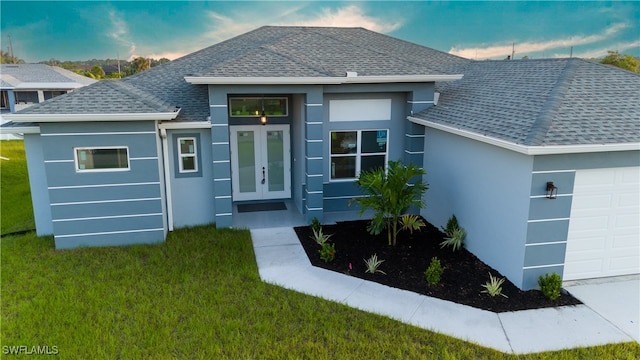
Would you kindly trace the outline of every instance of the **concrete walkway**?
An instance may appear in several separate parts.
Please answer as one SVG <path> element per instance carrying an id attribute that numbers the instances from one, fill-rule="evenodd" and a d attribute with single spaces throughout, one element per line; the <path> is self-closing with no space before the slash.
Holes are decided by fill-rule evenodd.
<path id="1" fill-rule="evenodd" d="M 293 229 L 289 227 L 250 230 L 260 275 L 263 281 L 289 289 L 345 304 L 354 308 L 390 317 L 399 321 L 508 353 L 521 354 L 632 341 L 633 337 L 588 306 L 584 305 L 500 313 L 495 313 L 374 283 L 312 266 L 307 257 Z"/>

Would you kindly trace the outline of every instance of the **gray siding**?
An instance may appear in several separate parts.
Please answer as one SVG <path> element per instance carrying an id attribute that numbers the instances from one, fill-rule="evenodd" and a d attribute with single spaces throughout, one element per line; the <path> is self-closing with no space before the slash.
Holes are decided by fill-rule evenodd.
<path id="1" fill-rule="evenodd" d="M 79 246 L 104 246 L 159 242 L 164 240 L 166 231 L 163 209 L 163 198 L 158 151 L 158 135 L 154 121 L 140 122 L 71 123 L 41 124 L 41 137 L 44 154 L 45 171 L 48 181 L 48 191 L 56 248 L 71 248 Z M 74 147 L 94 147 L 127 146 L 131 169 L 125 171 L 75 172 Z"/>
<path id="2" fill-rule="evenodd" d="M 451 215 L 455 214 L 460 224 L 467 231 L 466 248 L 492 267 L 499 271 L 517 286 L 522 287 L 522 270 L 525 259 L 525 240 L 527 236 L 527 221 L 529 213 L 529 198 L 531 186 L 531 171 L 533 164 L 533 158 L 476 141 L 467 139 L 433 129 L 427 128 L 425 142 L 425 159 L 426 181 L 429 185 L 425 198 L 427 207 L 421 211 L 426 219 L 437 226 L 444 226 Z"/>

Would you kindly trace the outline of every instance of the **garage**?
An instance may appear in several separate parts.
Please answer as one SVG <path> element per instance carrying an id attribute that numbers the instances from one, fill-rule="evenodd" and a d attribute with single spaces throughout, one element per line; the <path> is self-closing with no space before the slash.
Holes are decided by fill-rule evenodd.
<path id="1" fill-rule="evenodd" d="M 564 280 L 572 280 L 634 274 L 640 273 L 640 167 L 622 167 L 616 168 L 576 170 L 564 269 Z"/>

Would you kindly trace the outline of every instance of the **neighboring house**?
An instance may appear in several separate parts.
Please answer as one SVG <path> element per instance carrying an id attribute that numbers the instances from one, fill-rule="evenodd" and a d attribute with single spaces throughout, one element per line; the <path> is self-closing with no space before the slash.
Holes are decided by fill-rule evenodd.
<path id="1" fill-rule="evenodd" d="M 9 113 L 14 113 L 30 106 L 72 91 L 76 89 L 96 82 L 95 80 L 76 74 L 68 70 L 41 64 L 0 64 L 0 116 Z M 6 122 L 2 119 L 2 123 Z"/>
<path id="2" fill-rule="evenodd" d="M 353 184 L 359 172 L 397 159 L 423 165 L 427 171 L 426 218 L 439 227 L 454 213 L 468 233 L 467 248 L 523 289 L 534 288 L 539 274 L 556 271 L 567 279 L 639 273 L 638 212 L 640 155 L 639 104 L 633 98 L 640 88 L 639 75 L 578 59 L 475 62 L 359 28 L 263 27 L 119 81 L 103 81 L 12 115 L 4 130 L 26 132 L 25 141 L 38 235 L 53 234 L 57 248 L 161 242 L 173 228 L 216 222 L 217 227 L 231 227 L 236 203 L 288 198 L 308 222 L 329 212 L 348 211 L 348 200 L 361 194 Z M 545 198 L 547 181 L 557 188 L 557 199 Z M 591 271 L 584 270 L 592 263 L 609 264 Z M 265 113 L 268 125 L 261 125 L 260 116 Z M 618 199 L 600 204 L 601 197 Z M 589 225 L 594 225 L 603 235 L 596 235 Z M 619 247 L 627 258 L 615 254 Z"/>

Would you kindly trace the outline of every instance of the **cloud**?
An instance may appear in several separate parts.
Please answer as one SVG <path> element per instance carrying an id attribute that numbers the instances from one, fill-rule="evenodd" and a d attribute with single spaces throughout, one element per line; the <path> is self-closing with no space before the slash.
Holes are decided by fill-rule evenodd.
<path id="1" fill-rule="evenodd" d="M 627 52 L 628 50 L 635 49 L 637 50 L 640 49 L 640 40 L 635 40 L 635 41 L 616 43 L 610 44 L 605 47 L 594 49 L 587 51 L 574 52 L 574 57 L 578 57 L 587 59 L 603 57 L 607 55 L 607 51 L 618 51 L 622 54 Z M 554 54 L 554 57 L 566 57 L 566 54 Z M 633 55 L 638 56 L 638 54 L 630 54 Z"/>
<path id="2" fill-rule="evenodd" d="M 114 10 L 110 10 L 108 13 L 108 17 L 110 24 L 109 28 L 107 31 L 107 36 L 112 39 L 115 40 L 118 45 L 122 46 L 126 46 L 128 49 L 128 54 L 129 60 L 138 56 L 134 55 L 136 49 L 136 44 L 132 41 L 128 25 L 125 20 L 120 17 L 118 13 Z"/>
<path id="3" fill-rule="evenodd" d="M 609 39 L 623 30 L 631 26 L 625 23 L 619 23 L 611 26 L 599 34 L 589 35 L 579 35 L 546 41 L 530 42 L 519 42 L 515 41 L 502 45 L 491 45 L 483 47 L 478 47 L 462 48 L 452 47 L 449 51 L 449 53 L 463 57 L 473 59 L 482 59 L 503 58 L 511 54 L 515 42 L 515 52 L 519 55 L 541 52 L 564 48 L 567 53 L 563 56 L 568 56 L 571 46 L 576 46 L 592 44 Z"/>
<path id="4" fill-rule="evenodd" d="M 295 6 L 291 3 L 278 4 L 269 2 L 269 8 L 258 7 L 251 9 L 243 8 L 241 12 L 237 12 L 226 15 L 212 11 L 208 15 L 213 24 L 212 30 L 205 37 L 211 41 L 219 42 L 265 25 L 300 26 L 360 27 L 382 33 L 389 33 L 401 27 L 404 23 L 396 17 L 390 20 L 366 14 L 364 9 L 357 5 L 349 5 L 335 9 L 325 8 L 313 13 L 304 13 L 305 6 Z"/>

